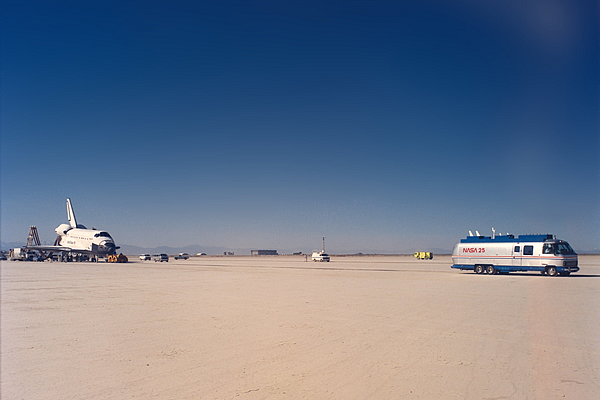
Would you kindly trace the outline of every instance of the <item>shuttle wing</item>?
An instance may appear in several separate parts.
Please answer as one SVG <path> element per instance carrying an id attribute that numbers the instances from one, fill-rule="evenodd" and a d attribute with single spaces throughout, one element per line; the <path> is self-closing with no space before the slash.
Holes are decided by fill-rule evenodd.
<path id="1" fill-rule="evenodd" d="M 67 251 L 72 251 L 73 249 L 69 247 L 61 246 L 54 246 L 50 245 L 46 246 L 41 245 L 38 245 L 34 246 L 27 246 L 27 249 L 42 251 L 60 252 Z"/>

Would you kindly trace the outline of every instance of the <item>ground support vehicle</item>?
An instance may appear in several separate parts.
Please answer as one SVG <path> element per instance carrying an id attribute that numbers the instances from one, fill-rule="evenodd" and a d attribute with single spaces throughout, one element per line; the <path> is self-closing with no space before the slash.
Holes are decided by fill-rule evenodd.
<path id="1" fill-rule="evenodd" d="M 10 250 L 8 259 L 12 261 L 41 261 L 42 259 L 35 251 L 29 250 L 25 248 L 15 248 Z"/>
<path id="2" fill-rule="evenodd" d="M 320 251 L 322 252 L 313 252 L 312 255 L 312 260 L 315 262 L 328 262 L 330 261 L 330 257 L 327 253 Z"/>
<path id="3" fill-rule="evenodd" d="M 15 249 L 10 249 L 9 254 L 9 260 L 12 261 L 22 261 L 27 259 L 27 257 L 25 249 L 21 248 L 13 248 Z"/>
<path id="4" fill-rule="evenodd" d="M 186 260 L 189 258 L 189 254 L 187 253 L 180 253 L 173 258 L 176 260 L 181 260 L 179 259 Z"/>
<path id="5" fill-rule="evenodd" d="M 164 262 L 162 261 L 168 262 L 169 260 L 169 258 L 167 254 L 162 253 L 160 254 L 156 254 L 152 257 L 155 262 Z"/>
<path id="6" fill-rule="evenodd" d="M 152 259 L 151 258 L 150 254 L 142 254 L 139 256 L 140 260 L 144 261 L 148 261 Z"/>
<path id="7" fill-rule="evenodd" d="M 433 253 L 429 252 L 415 252 L 414 255 L 414 257 L 420 260 L 429 259 L 433 259 Z"/>
<path id="8" fill-rule="evenodd" d="M 115 254 L 113 255 L 109 255 L 107 258 L 106 262 L 113 263 L 126 263 L 128 262 L 128 258 L 125 255 L 121 254 L 117 255 Z"/>
<path id="9" fill-rule="evenodd" d="M 486 237 L 482 236 L 469 236 L 455 245 L 452 254 L 453 268 L 463 270 L 472 270 L 478 274 L 490 274 L 516 272 L 536 271 L 550 276 L 565 275 L 579 271 L 577 255 L 566 241 L 556 239 L 554 235 L 548 234 L 541 235 L 521 235 L 517 237 L 511 235 Z"/>

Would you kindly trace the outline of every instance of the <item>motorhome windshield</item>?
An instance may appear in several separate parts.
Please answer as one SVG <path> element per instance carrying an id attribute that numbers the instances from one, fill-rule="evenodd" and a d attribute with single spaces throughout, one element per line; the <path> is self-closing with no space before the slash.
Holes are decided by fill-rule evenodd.
<path id="1" fill-rule="evenodd" d="M 562 243 L 548 243 L 544 244 L 543 249 L 543 253 L 546 254 L 560 254 L 562 255 L 575 254 L 574 250 L 573 250 L 569 244 L 565 242 L 560 242 Z"/>
<path id="2" fill-rule="evenodd" d="M 568 243 L 564 242 L 565 243 L 558 243 L 557 246 L 556 254 L 572 254 L 576 253 L 574 251 Z"/>

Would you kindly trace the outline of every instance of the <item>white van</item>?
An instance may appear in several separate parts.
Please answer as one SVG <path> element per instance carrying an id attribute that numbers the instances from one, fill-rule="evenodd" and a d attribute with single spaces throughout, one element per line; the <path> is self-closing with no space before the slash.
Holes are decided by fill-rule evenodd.
<path id="1" fill-rule="evenodd" d="M 167 254 L 161 253 L 163 254 L 157 254 L 153 255 L 153 260 L 156 262 L 164 262 L 162 261 L 168 262 L 169 260 L 169 258 Z"/>
<path id="2" fill-rule="evenodd" d="M 330 260 L 330 256 L 326 253 L 322 251 L 318 252 L 314 251 L 312 255 L 312 260 L 315 262 L 329 262 Z"/>

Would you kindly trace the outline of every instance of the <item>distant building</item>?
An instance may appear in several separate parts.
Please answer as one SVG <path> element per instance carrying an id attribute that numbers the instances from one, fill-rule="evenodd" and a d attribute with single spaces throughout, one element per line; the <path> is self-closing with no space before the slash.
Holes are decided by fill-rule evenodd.
<path id="1" fill-rule="evenodd" d="M 251 255 L 278 255 L 277 250 L 251 250 Z"/>

